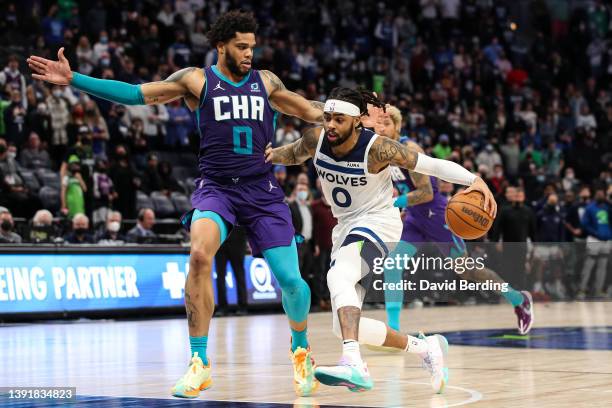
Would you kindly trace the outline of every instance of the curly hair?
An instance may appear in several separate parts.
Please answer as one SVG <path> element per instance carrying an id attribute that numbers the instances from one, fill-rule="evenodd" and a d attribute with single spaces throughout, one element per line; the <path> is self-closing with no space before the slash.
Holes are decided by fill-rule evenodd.
<path id="1" fill-rule="evenodd" d="M 245 33 L 256 33 L 258 26 L 253 13 L 240 10 L 232 10 L 224 14 L 217 19 L 207 34 L 210 45 L 215 47 L 220 42 L 226 42 L 235 37 L 236 32 Z"/>
<path id="2" fill-rule="evenodd" d="M 359 107 L 361 115 L 367 115 L 367 105 L 371 104 L 384 110 L 386 109 L 386 105 L 376 97 L 376 95 L 371 91 L 360 88 L 356 90 L 350 88 L 340 87 L 336 87 L 329 93 L 328 99 L 337 99 L 349 102 Z"/>

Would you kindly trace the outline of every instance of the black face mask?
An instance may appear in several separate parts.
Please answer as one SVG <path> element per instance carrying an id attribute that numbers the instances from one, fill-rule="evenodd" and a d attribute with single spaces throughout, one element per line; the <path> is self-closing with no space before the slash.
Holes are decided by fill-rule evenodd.
<path id="1" fill-rule="evenodd" d="M 74 231 L 76 235 L 81 236 L 85 235 L 87 233 L 87 229 L 85 228 L 76 228 Z"/>
<path id="2" fill-rule="evenodd" d="M 0 145 L 0 154 L 2 154 L 6 152 L 7 150 L 7 146 L 5 145 Z"/>
<path id="3" fill-rule="evenodd" d="M 0 228 L 5 231 L 11 231 L 13 227 L 12 223 L 10 221 L 6 220 L 5 220 L 0 224 Z"/>

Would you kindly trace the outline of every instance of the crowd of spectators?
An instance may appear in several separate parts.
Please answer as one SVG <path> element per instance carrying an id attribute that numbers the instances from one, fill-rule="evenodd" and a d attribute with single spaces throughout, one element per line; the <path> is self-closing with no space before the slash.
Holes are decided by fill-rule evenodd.
<path id="1" fill-rule="evenodd" d="M 483 176 L 500 201 L 500 217 L 488 239 L 577 242 L 592 238 L 609 243 L 611 234 L 585 215 L 590 204 L 607 213 L 612 195 L 612 7 L 606 1 L 537 0 L 533 1 L 451 0 L 388 1 L 177 0 L 160 2 L 149 0 L 109 0 L 89 2 L 28 0 L 2 3 L 0 58 L 5 67 L 0 73 L 0 205 L 4 205 L 0 241 L 40 242 L 61 236 L 64 242 L 107 242 L 148 238 L 152 242 L 154 217 L 175 219 L 190 206 L 188 197 L 193 188 L 198 137 L 191 114 L 180 100 L 165 106 L 122 106 L 82 94 L 69 87 L 52 86 L 32 79 L 24 62 L 29 54 L 52 58 L 62 45 L 73 70 L 97 77 L 140 83 L 163 79 L 176 70 L 188 66 L 209 66 L 216 62 L 216 50 L 208 44 L 205 33 L 217 17 L 226 10 L 239 7 L 253 10 L 260 24 L 254 58 L 255 68 L 272 70 L 292 89 L 312 100 L 322 100 L 334 86 L 367 87 L 400 109 L 403 117 L 402 134 L 420 144 L 432 156 L 452 160 Z M 283 187 L 309 252 L 316 255 L 312 268 L 329 253 L 327 230 L 332 226 L 311 165 L 296 168 L 275 167 L 275 175 Z M 275 143 L 284 144 L 298 139 L 303 124 L 290 118 L 280 118 Z M 12 216 L 28 224 L 21 238 L 14 232 Z M 122 219 L 138 221 L 130 232 L 122 228 Z M 450 195 L 454 187 L 442 184 L 443 191 Z"/>

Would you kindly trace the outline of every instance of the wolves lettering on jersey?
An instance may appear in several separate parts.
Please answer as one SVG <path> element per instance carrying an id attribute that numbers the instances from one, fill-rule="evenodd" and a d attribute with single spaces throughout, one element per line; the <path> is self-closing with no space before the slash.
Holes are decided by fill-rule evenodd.
<path id="1" fill-rule="evenodd" d="M 339 185 L 348 185 L 356 187 L 358 186 L 362 186 L 367 184 L 367 179 L 365 176 L 361 177 L 356 177 L 348 176 L 337 174 L 333 174 L 323 169 L 317 167 L 317 172 L 318 176 L 327 181 Z"/>
<path id="2" fill-rule="evenodd" d="M 333 215 L 340 220 L 367 214 L 388 211 L 393 208 L 393 194 L 391 174 L 388 167 L 376 174 L 372 174 L 367 171 L 367 158 L 370 147 L 378 136 L 368 129 L 362 129 L 358 142 L 348 154 L 339 158 L 335 156 L 322 130 L 315 156 L 314 164 L 321 181 L 322 190 L 331 205 Z"/>
<path id="3" fill-rule="evenodd" d="M 216 66 L 205 68 L 206 83 L 202 93 L 200 106 L 196 113 L 197 124 L 200 135 L 199 168 L 202 176 L 237 179 L 241 177 L 262 175 L 271 172 L 271 163 L 265 163 L 264 154 L 265 146 L 274 138 L 277 113 L 273 110 L 268 101 L 263 81 L 258 71 L 252 69 L 240 82 L 236 83 L 225 77 Z"/>

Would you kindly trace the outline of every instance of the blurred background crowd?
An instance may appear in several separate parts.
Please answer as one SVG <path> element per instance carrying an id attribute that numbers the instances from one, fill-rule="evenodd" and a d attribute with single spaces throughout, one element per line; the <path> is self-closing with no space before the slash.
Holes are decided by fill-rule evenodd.
<path id="1" fill-rule="evenodd" d="M 81 93 L 69 87 L 52 86 L 32 79 L 24 60 L 32 54 L 54 59 L 58 48 L 63 47 L 73 70 L 92 76 L 136 83 L 160 80 L 182 67 L 214 65 L 217 56 L 204 35 L 218 15 L 233 8 L 251 9 L 260 23 L 254 59 L 255 68 L 272 70 L 291 88 L 311 100 L 322 100 L 334 86 L 367 87 L 402 111 L 401 134 L 420 144 L 432 156 L 457 162 L 483 177 L 498 197 L 499 219 L 487 239 L 538 243 L 575 242 L 582 246 L 589 239 L 610 243 L 609 211 L 612 200 L 612 5 L 602 0 L 516 0 L 312 1 L 148 0 L 60 1 L 24 0 L 1 2 L 0 27 L 0 242 L 102 243 L 106 245 L 127 242 L 188 242 L 189 236 L 181 230 L 177 217 L 191 208 L 189 198 L 197 172 L 198 136 L 192 115 L 180 100 L 165 106 L 120 106 Z M 301 253 L 303 273 L 319 283 L 331 249 L 331 231 L 335 222 L 317 183 L 311 163 L 301 167 L 273 169 L 290 203 L 297 232 L 304 237 Z M 535 291 L 558 299 L 589 294 L 605 296 L 607 264 L 600 264 L 610 253 L 610 245 L 604 253 L 578 256 L 567 273 L 532 278 Z M 277 126 L 276 144 L 290 143 L 300 137 L 302 123 L 283 116 Z M 533 251 L 544 262 L 563 261 L 563 252 Z M 441 190 L 450 197 L 454 187 L 442 182 Z M 593 286 L 589 285 L 591 268 L 596 271 Z"/>

